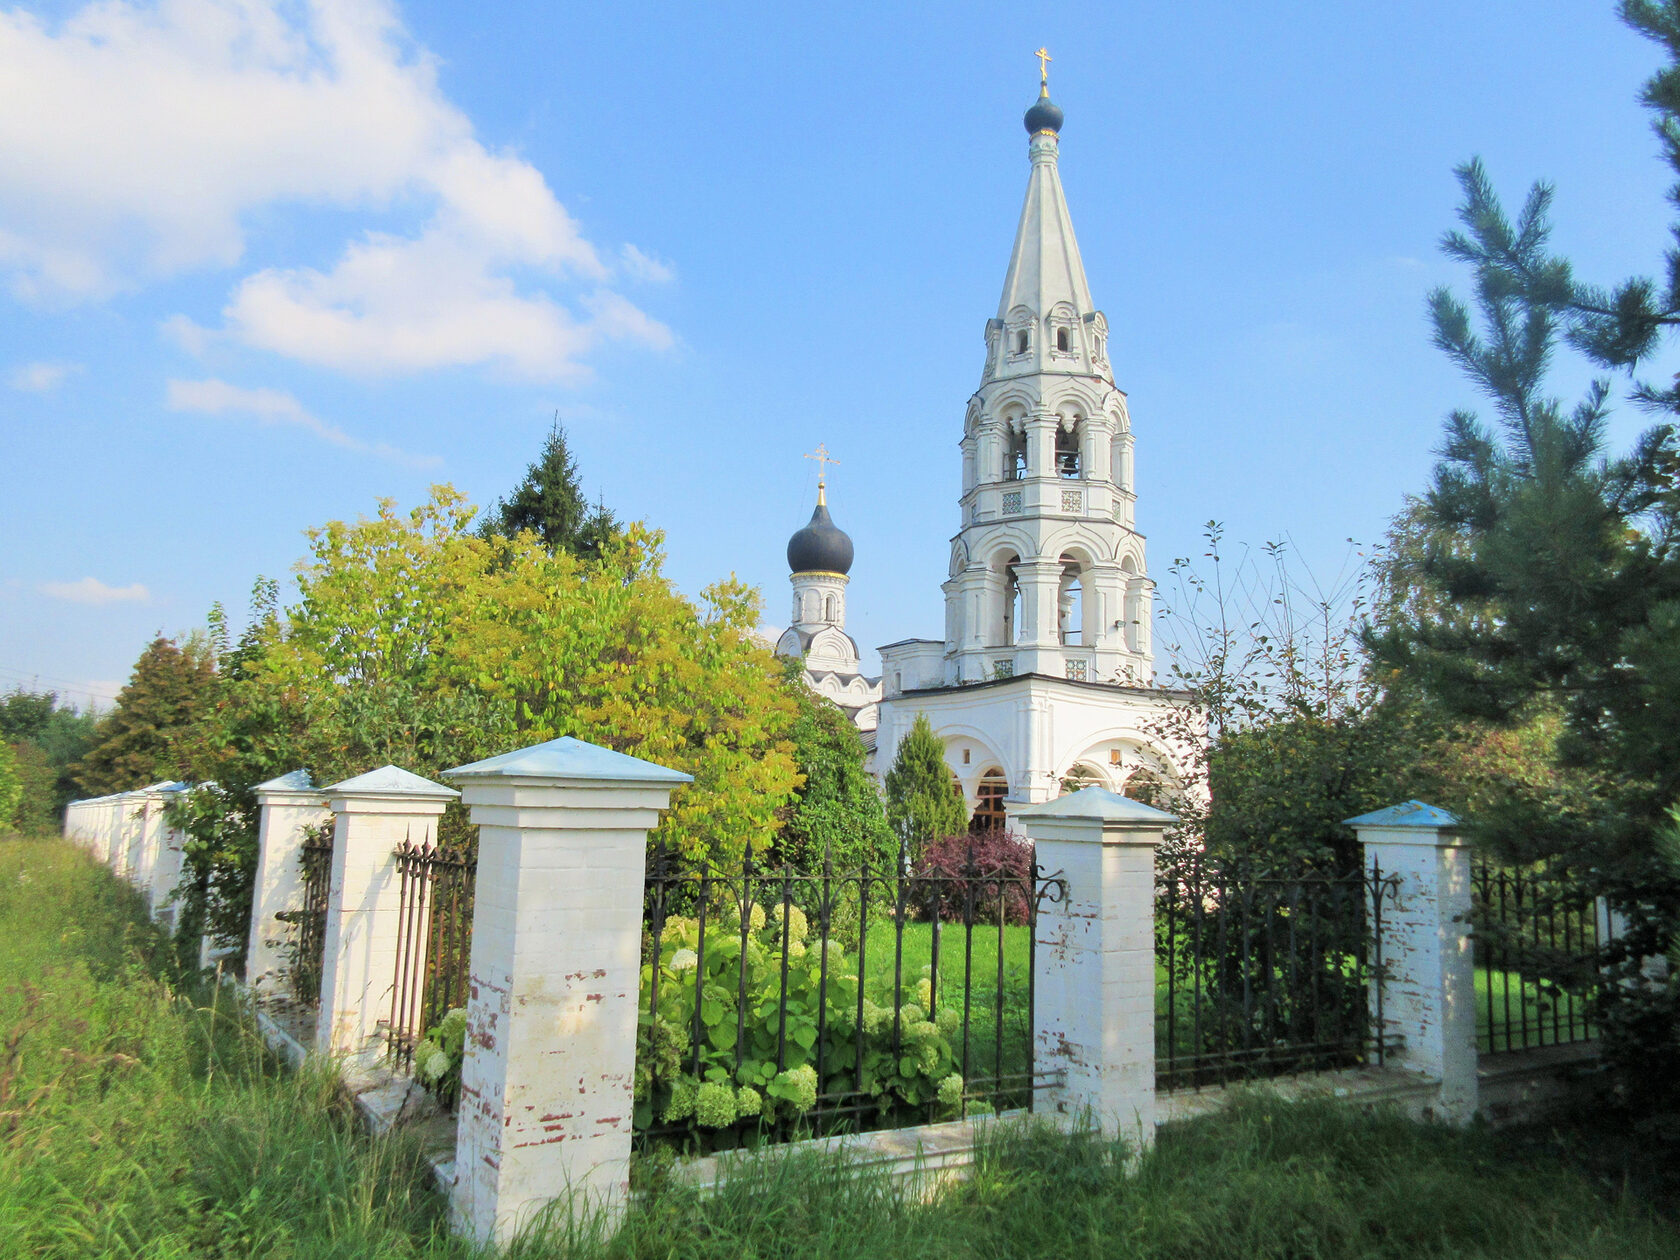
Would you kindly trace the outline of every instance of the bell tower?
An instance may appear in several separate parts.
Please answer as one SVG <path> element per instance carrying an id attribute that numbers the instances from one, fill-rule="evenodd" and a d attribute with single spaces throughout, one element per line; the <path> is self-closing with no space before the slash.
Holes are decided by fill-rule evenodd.
<path id="1" fill-rule="evenodd" d="M 968 401 L 962 426 L 960 526 L 951 543 L 943 639 L 902 639 L 883 646 L 875 768 L 883 776 L 918 716 L 925 715 L 945 745 L 945 762 L 983 826 L 1022 803 L 1051 800 L 1072 784 L 1095 784 L 1133 795 L 1188 781 L 1183 771 L 1200 720 L 1190 693 L 1155 686 L 1150 631 L 1152 597 L 1143 539 L 1134 526 L 1133 442 L 1126 398 L 1113 381 L 1106 320 L 1092 300 L 1057 168 L 1063 112 L 1051 101 L 1043 72 L 1039 96 L 1027 112 L 1029 180 L 996 315 L 985 324 L 985 359 L 978 388 Z"/>
<path id="2" fill-rule="evenodd" d="M 1107 342 L 1107 323 L 1091 297 L 1057 166 L 1063 111 L 1050 100 L 1045 74 L 1038 99 L 1025 114 L 1031 173 L 996 316 L 985 325 L 985 359 L 979 388 L 968 402 L 962 432 L 961 528 L 952 541 L 946 596 L 945 685 L 965 684 L 1028 674 L 1092 683 L 1148 684 L 1152 680 L 1151 595 L 1142 536 L 1134 529 L 1133 442 L 1125 394 L 1115 386 Z"/>

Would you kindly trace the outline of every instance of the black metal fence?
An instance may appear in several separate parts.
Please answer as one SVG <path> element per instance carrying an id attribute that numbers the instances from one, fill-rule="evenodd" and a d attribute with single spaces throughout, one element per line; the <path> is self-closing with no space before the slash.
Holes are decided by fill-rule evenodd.
<path id="1" fill-rule="evenodd" d="M 1477 860 L 1472 867 L 1479 1051 L 1492 1054 L 1588 1040 L 1596 1034 L 1590 1016 L 1590 994 L 1598 978 L 1596 958 L 1600 944 L 1599 904 L 1582 893 L 1564 873 L 1504 868 Z"/>
<path id="2" fill-rule="evenodd" d="M 452 1008 L 465 1005 L 469 974 L 476 862 L 469 850 L 406 839 L 394 850 L 400 886 L 397 948 L 391 1012 L 387 1028 L 389 1051 L 396 1064 L 406 1070 L 411 1066 L 416 1045 Z M 455 1086 L 453 1076 L 440 1092 L 450 1094 Z"/>
<path id="3" fill-rule="evenodd" d="M 299 909 L 276 914 L 276 918 L 292 924 L 295 930 L 291 969 L 293 997 L 302 1004 L 318 1004 L 322 980 L 327 910 L 333 847 L 331 824 L 305 830 L 298 858 L 302 877 L 302 903 Z"/>
<path id="4" fill-rule="evenodd" d="M 1009 848 L 994 837 L 969 848 L 963 859 L 911 870 L 906 853 L 895 863 L 838 872 L 828 863 L 816 874 L 759 862 L 751 852 L 729 869 L 685 863 L 662 851 L 652 857 L 647 874 L 634 1123 L 640 1140 L 663 1139 L 697 1150 L 790 1136 L 892 1127 L 1029 1105 L 1040 1080 L 1033 1063 L 1033 936 L 1041 902 L 1066 897 L 1065 882 L 1039 871 L 1026 845 Z"/>
<path id="5" fill-rule="evenodd" d="M 1156 1014 L 1157 1082 L 1162 1089 L 1175 1089 L 1383 1062 L 1388 1046 L 1382 1036 L 1381 986 L 1370 983 L 1382 971 L 1381 932 L 1384 903 L 1392 901 L 1396 882 L 1376 865 L 1336 875 L 1278 875 L 1239 862 L 1194 852 L 1162 856 L 1157 865 L 1156 928 L 1157 977 Z"/>

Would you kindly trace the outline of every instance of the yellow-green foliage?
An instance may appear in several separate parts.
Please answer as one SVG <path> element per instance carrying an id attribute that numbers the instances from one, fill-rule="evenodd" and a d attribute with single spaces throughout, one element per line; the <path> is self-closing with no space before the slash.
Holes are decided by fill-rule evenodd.
<path id="1" fill-rule="evenodd" d="M 375 517 L 311 530 L 311 558 L 299 567 L 300 603 L 286 613 L 250 673 L 321 729 L 351 729 L 343 713 L 350 698 L 381 689 L 401 688 L 405 710 L 439 714 L 442 726 L 464 726 L 463 737 L 491 728 L 498 746 L 471 750 L 475 757 L 566 734 L 693 774 L 693 787 L 678 791 L 654 839 L 684 853 L 734 856 L 749 842 L 766 847 L 799 780 L 789 735 L 798 712 L 774 658 L 751 638 L 760 613 L 757 590 L 732 580 L 705 589 L 698 605 L 684 597 L 662 573 L 662 535 L 632 524 L 593 561 L 547 551 L 535 535 L 486 539 L 468 531 L 475 510 L 448 487 L 435 487 L 431 500 L 405 515 L 383 500 Z M 424 774 L 446 767 L 427 764 L 427 747 L 417 743 L 399 763 Z M 482 720 L 445 701 L 464 697 L 485 711 Z M 460 749 L 460 741 L 432 740 L 439 749 Z"/>
<path id="2" fill-rule="evenodd" d="M 11 829 L 16 823 L 23 792 L 23 788 L 16 756 L 9 745 L 0 740 L 0 833 Z"/>

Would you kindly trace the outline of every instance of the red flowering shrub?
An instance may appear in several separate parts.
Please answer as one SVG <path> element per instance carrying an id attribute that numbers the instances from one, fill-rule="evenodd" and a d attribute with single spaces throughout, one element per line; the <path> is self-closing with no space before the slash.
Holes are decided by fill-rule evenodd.
<path id="1" fill-rule="evenodd" d="M 910 904 L 920 918 L 931 918 L 936 911 L 944 921 L 961 922 L 971 913 L 976 923 L 998 923 L 1000 911 L 1006 924 L 1028 923 L 1032 889 L 1033 850 L 1030 842 L 997 828 L 975 834 L 965 833 L 949 836 L 930 844 L 912 870 Z"/>

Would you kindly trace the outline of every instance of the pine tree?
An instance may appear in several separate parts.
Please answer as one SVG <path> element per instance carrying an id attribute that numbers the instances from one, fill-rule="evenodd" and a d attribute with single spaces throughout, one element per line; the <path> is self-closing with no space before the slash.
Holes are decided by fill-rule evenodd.
<path id="1" fill-rule="evenodd" d="M 97 725 L 94 745 L 72 771 L 77 784 L 90 795 L 128 791 L 156 781 L 183 777 L 189 769 L 175 739 L 189 730 L 214 686 L 214 663 L 207 645 L 189 640 L 184 646 L 159 635 L 142 653 L 112 712 Z"/>
<path id="2" fill-rule="evenodd" d="M 513 537 L 523 530 L 536 534 L 551 554 L 564 550 L 582 558 L 597 559 L 606 545 L 620 533 L 620 523 L 602 501 L 591 507 L 582 490 L 575 460 L 570 452 L 566 430 L 555 420 L 538 460 L 529 467 L 525 477 L 509 498 L 488 509 L 479 531 L 484 536 Z"/>
<path id="3" fill-rule="evenodd" d="M 1600 366 L 1631 371 L 1651 357 L 1680 318 L 1680 255 L 1671 255 L 1667 288 L 1639 278 L 1608 292 L 1576 282 L 1570 264 L 1549 251 L 1551 188 L 1538 183 L 1513 222 L 1478 161 L 1461 167 L 1463 231 L 1447 236 L 1445 251 L 1475 271 L 1475 314 L 1444 288 L 1430 295 L 1435 341 L 1492 402 L 1498 422 L 1490 427 L 1469 411 L 1453 412 L 1432 485 L 1417 515 L 1424 546 L 1411 568 L 1423 594 L 1391 603 L 1392 622 L 1370 636 L 1375 658 L 1448 715 L 1515 728 L 1541 714 L 1561 714 L 1558 784 L 1512 790 L 1471 821 L 1478 839 L 1509 861 L 1540 863 L 1579 893 L 1603 896 L 1629 919 L 1625 933 L 1586 965 L 1554 967 L 1551 980 L 1595 995 L 1602 1053 L 1631 1120 L 1657 1137 L 1680 1122 L 1680 986 L 1640 975 L 1644 958 L 1668 954 L 1680 938 L 1680 865 L 1671 849 L 1669 810 L 1680 797 L 1680 452 L 1669 423 L 1651 429 L 1622 457 L 1608 454 L 1605 427 L 1613 381 L 1598 380 L 1569 408 L 1546 392 L 1546 372 L 1563 338 Z M 1622 16 L 1666 47 L 1671 61 L 1645 88 L 1670 165 L 1680 174 L 1680 0 L 1659 4 L 1628 0 Z M 1635 384 L 1631 399 L 1665 418 L 1680 410 L 1680 391 Z"/>
<path id="4" fill-rule="evenodd" d="M 910 733 L 900 742 L 893 765 L 886 776 L 887 818 L 897 833 L 907 841 L 912 860 L 917 859 L 930 842 L 964 831 L 968 818 L 966 804 L 944 759 L 944 746 L 925 714 L 918 713 Z"/>

